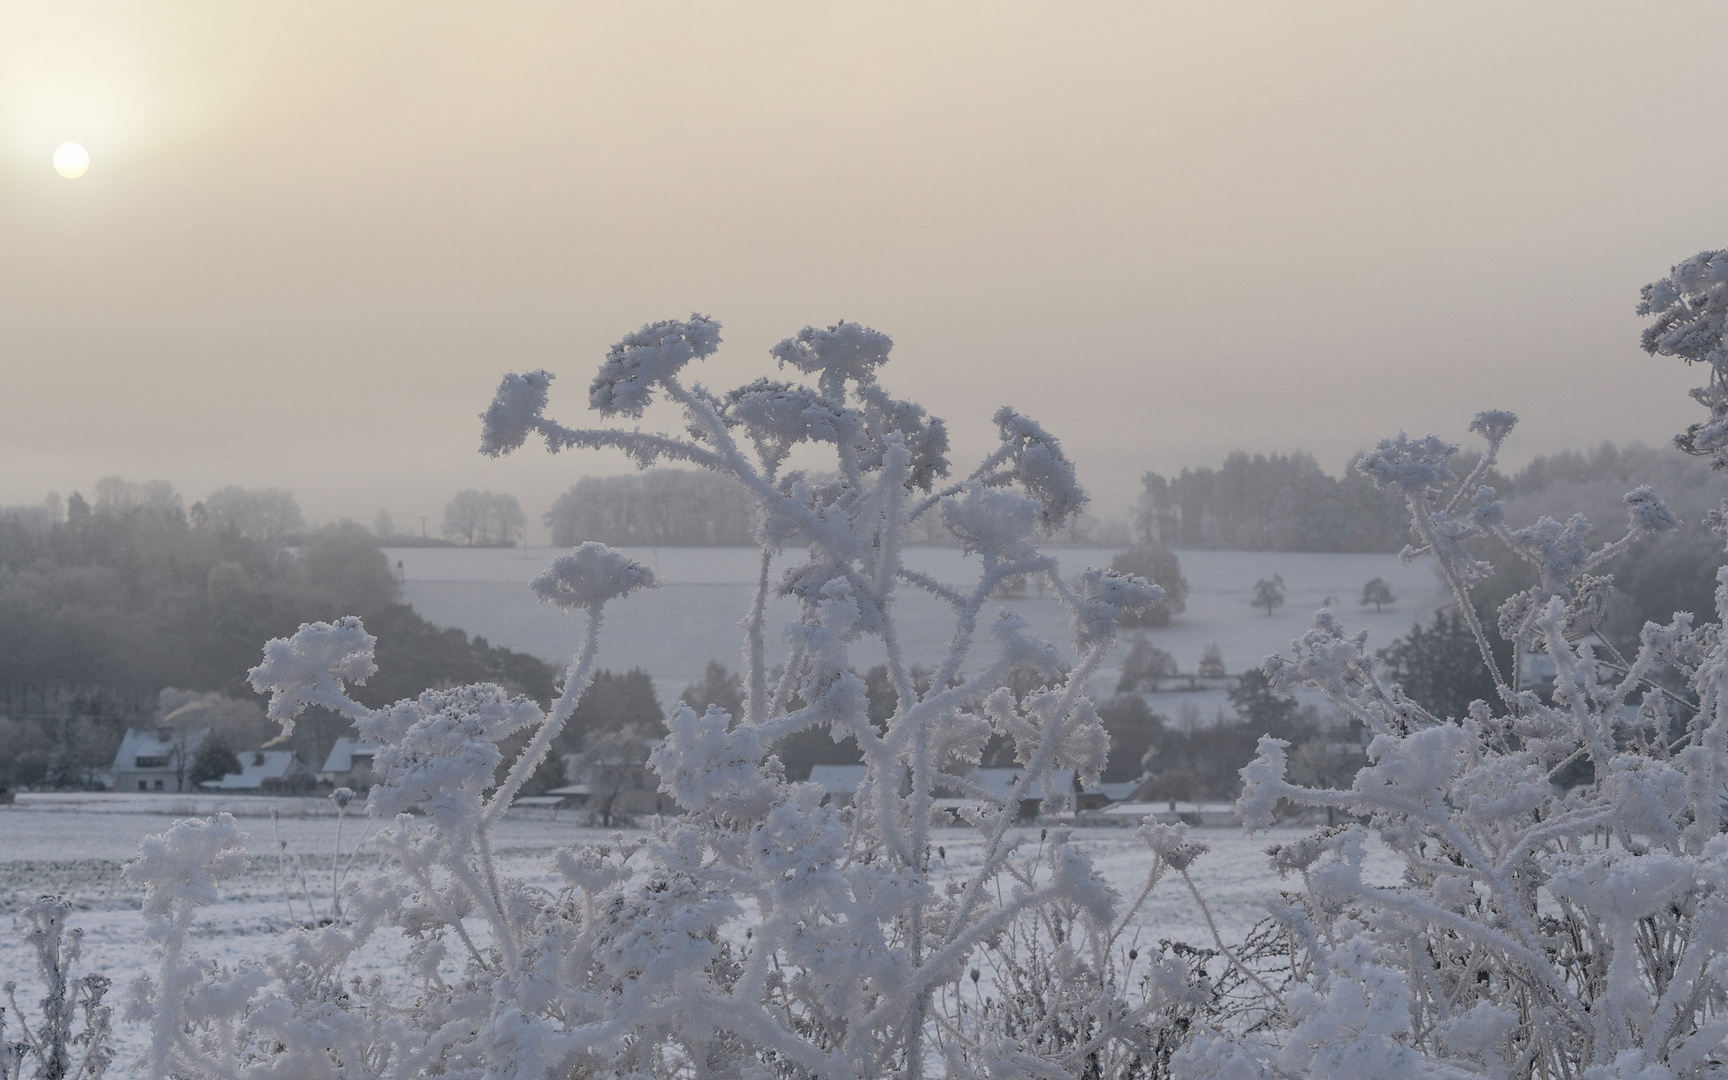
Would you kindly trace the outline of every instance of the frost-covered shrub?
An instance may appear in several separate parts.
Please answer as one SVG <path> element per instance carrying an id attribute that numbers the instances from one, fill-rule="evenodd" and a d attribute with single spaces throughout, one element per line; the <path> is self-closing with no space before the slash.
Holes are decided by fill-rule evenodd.
<path id="1" fill-rule="evenodd" d="M 1728 649 L 1719 626 L 1679 612 L 1668 625 L 1647 624 L 1632 657 L 1583 637 L 1607 591 L 1608 561 L 1630 545 L 1680 524 L 1651 489 L 1627 494 L 1628 531 L 1609 545 L 1592 546 L 1582 517 L 1510 529 L 1492 488 L 1478 486 L 1516 419 L 1507 413 L 1482 413 L 1471 426 L 1489 444 L 1473 473 L 1460 481 L 1450 466 L 1456 448 L 1436 438 L 1386 440 L 1360 463 L 1365 472 L 1406 499 L 1417 543 L 1404 556 L 1432 554 L 1493 683 L 1495 701 L 1474 701 L 1458 716 L 1435 715 L 1384 679 L 1356 635 L 1323 610 L 1287 657 L 1270 658 L 1264 669 L 1276 688 L 1315 687 L 1373 732 L 1366 765 L 1345 789 L 1299 787 L 1287 778 L 1286 743 L 1268 737 L 1247 769 L 1239 809 L 1250 828 L 1268 825 L 1280 800 L 1360 814 L 1367 824 L 1325 829 L 1270 849 L 1271 866 L 1293 888 L 1270 907 L 1288 946 L 1288 963 L 1265 982 L 1252 1027 L 1212 1022 L 1173 1059 L 1178 1075 L 1193 1077 L 1575 1077 L 1584 1080 L 1657 1080 L 1720 1075 L 1728 1060 L 1728 843 L 1718 799 L 1728 770 Z M 1492 568 L 1470 552 L 1489 541 L 1534 567 L 1539 581 L 1501 606 L 1496 626 L 1481 625 L 1468 593 Z M 1489 646 L 1495 631 L 1514 643 L 1514 655 L 1545 653 L 1557 672 L 1551 689 L 1520 683 L 1520 665 L 1504 671 Z M 1366 848 L 1377 839 L 1404 862 L 1399 884 L 1378 888 L 1363 881 Z M 1555 779 L 1582 763 L 1589 782 L 1567 790 Z M 1716 600 L 1728 612 L 1728 573 Z"/>
<path id="2" fill-rule="evenodd" d="M 589 390 L 602 417 L 638 418 L 657 397 L 683 410 L 682 433 L 567 428 L 545 417 L 551 374 L 508 375 L 483 417 L 483 451 L 504 454 L 538 433 L 551 448 L 621 447 L 640 464 L 691 463 L 735 481 L 754 503 L 761 558 L 754 599 L 742 620 L 743 698 L 738 714 L 677 706 L 650 764 L 684 812 L 637 838 L 557 854 L 562 890 L 551 894 L 498 873 L 492 829 L 568 720 L 592 675 L 604 605 L 655 583 L 651 572 L 598 543 L 562 555 L 532 585 L 544 600 L 583 613 L 585 636 L 550 711 L 488 684 L 438 690 L 376 710 L 358 705 L 346 688 L 375 674 L 372 638 L 356 618 L 308 625 L 269 646 L 251 678 L 284 728 L 309 704 L 336 710 L 379 744 L 367 807 L 376 820 L 380 870 L 355 878 L 330 924 L 298 932 L 264 961 L 225 968 L 197 955 L 187 932 L 196 909 L 214 897 L 211 879 L 242 857 L 232 819 L 182 823 L 150 843 L 128 873 L 141 886 L 162 973 L 133 987 L 133 1014 L 153 1023 L 150 1077 L 920 1076 L 928 1066 L 961 1077 L 1134 1076 L 1162 1069 L 1203 992 L 1191 965 L 1168 959 L 1125 969 L 1120 936 L 1132 913 L 1060 829 L 1024 846 L 1011 830 L 1022 797 L 1061 768 L 1097 777 L 1109 740 L 1082 688 L 1116 644 L 1117 618 L 1158 605 L 1163 592 L 1141 579 L 1092 568 L 1069 580 L 1032 544 L 1037 531 L 1063 528 L 1086 500 L 1056 438 L 1010 408 L 994 414 L 1000 445 L 964 478 L 951 479 L 945 425 L 876 381 L 892 345 L 886 335 L 851 324 L 802 331 L 772 352 L 809 382 L 761 379 L 720 395 L 686 380 L 686 368 L 719 347 L 719 324 L 699 316 L 645 326 L 612 348 Z M 866 771 L 851 807 L 824 806 L 818 786 L 789 782 L 769 746 L 809 732 L 857 743 Z M 1073 615 L 1073 663 L 1014 615 L 985 613 L 1000 585 L 1014 576 L 1037 576 Z M 933 515 L 977 558 L 977 581 L 941 582 L 902 565 L 901 544 Z M 903 588 L 926 591 L 953 610 L 952 640 L 944 656 L 908 658 L 895 628 L 895 599 Z M 980 801 L 964 823 L 979 836 L 980 864 L 962 878 L 931 872 L 939 789 Z M 346 961 L 377 934 L 406 935 L 408 987 L 346 975 Z M 992 738 L 1012 746 L 1022 767 L 1016 791 L 998 801 L 965 777 Z M 851 654 L 867 638 L 882 644 L 895 705 L 877 720 Z M 777 593 L 795 600 L 790 660 L 777 675 L 766 664 L 769 598 Z M 1149 877 L 1136 905 L 1173 866 L 1184 877 L 1190 847 L 1162 832 L 1147 834 Z M 784 467 L 800 443 L 827 448 L 834 471 L 821 477 Z M 1018 698 L 1003 685 L 1017 672 L 1035 675 L 1042 688 Z M 978 969 L 1006 973 L 1004 985 L 979 987 Z M 770 565 L 780 553 L 798 553 L 776 581 Z"/>
<path id="3" fill-rule="evenodd" d="M 17 920 L 24 939 L 35 955 L 43 992 L 33 1025 L 16 1000 L 16 985 L 9 979 L 3 985 L 3 993 L 17 1027 L 18 1039 L 7 1039 L 7 1008 L 0 1008 L 0 1080 L 23 1080 L 25 1065 L 34 1063 L 33 1077 L 43 1080 L 101 1080 L 112 1060 L 111 1028 L 112 1010 L 104 1001 L 111 981 L 99 972 L 73 976 L 82 940 L 82 929 L 67 930 L 66 917 L 72 905 L 59 896 L 44 896 L 21 910 Z"/>

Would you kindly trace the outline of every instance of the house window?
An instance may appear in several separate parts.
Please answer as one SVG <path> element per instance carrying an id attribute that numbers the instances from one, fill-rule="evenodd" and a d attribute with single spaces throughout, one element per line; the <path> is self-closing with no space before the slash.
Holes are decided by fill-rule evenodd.
<path id="1" fill-rule="evenodd" d="M 164 789 L 164 781 L 159 779 L 154 782 L 154 790 L 160 791 Z"/>
<path id="2" fill-rule="evenodd" d="M 138 780 L 138 789 L 141 791 L 147 791 L 147 782 L 144 780 Z"/>
<path id="3" fill-rule="evenodd" d="M 135 758 L 135 767 L 141 769 L 162 768 L 167 767 L 169 760 L 166 756 L 141 756 Z"/>

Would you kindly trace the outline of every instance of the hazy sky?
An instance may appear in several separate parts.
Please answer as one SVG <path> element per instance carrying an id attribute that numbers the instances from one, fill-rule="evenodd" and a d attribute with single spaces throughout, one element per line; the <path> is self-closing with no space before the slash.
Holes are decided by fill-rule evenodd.
<path id="1" fill-rule="evenodd" d="M 1637 288 L 1698 250 L 1728 245 L 1728 156 L 1717 49 L 1728 36 L 1728 4 L 1689 4 L 818 4 L 48 3 L 4 0 L 0 29 L 0 503 L 89 489 L 101 475 L 170 479 L 190 502 L 225 484 L 290 487 L 314 520 L 389 512 L 414 528 L 465 486 L 516 493 L 534 519 L 580 474 L 624 471 L 623 460 L 594 454 L 478 456 L 478 415 L 504 370 L 556 371 L 552 415 L 586 424 L 586 386 L 608 344 L 643 322 L 706 311 L 725 323 L 726 346 L 698 375 L 722 388 L 771 371 L 766 348 L 809 322 L 864 321 L 897 341 L 884 383 L 947 419 L 962 461 L 986 449 L 993 409 L 1012 403 L 1062 436 L 1105 517 L 1122 512 L 1145 470 L 1217 463 L 1228 449 L 1312 451 L 1328 469 L 1398 428 L 1459 438 L 1475 410 L 1510 407 L 1525 418 L 1512 459 L 1607 440 L 1660 443 L 1698 415 L 1683 393 L 1703 376 L 1637 350 Z M 89 174 L 62 181 L 50 157 L 67 140 L 89 147 Z"/>

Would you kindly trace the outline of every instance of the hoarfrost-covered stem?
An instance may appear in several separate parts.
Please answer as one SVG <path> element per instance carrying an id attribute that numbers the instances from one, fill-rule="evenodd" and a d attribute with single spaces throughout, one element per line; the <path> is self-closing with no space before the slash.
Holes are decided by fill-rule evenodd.
<path id="1" fill-rule="evenodd" d="M 521 753 L 504 782 L 491 796 L 483 820 L 487 826 L 499 820 L 525 782 L 534 774 L 574 711 L 593 679 L 593 665 L 599 648 L 604 604 L 594 603 L 587 607 L 584 640 L 579 652 L 567 669 L 563 689 L 533 740 Z"/>

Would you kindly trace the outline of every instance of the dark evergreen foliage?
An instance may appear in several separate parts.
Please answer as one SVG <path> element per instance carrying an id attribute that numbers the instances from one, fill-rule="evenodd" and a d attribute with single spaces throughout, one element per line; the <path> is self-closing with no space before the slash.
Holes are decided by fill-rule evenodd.
<path id="1" fill-rule="evenodd" d="M 1474 700 L 1498 702 L 1494 683 L 1475 639 L 1462 616 L 1454 611 L 1437 612 L 1433 625 L 1425 630 L 1419 623 L 1409 633 L 1377 654 L 1388 664 L 1390 678 L 1402 685 L 1405 695 L 1438 717 L 1459 717 L 1467 715 L 1469 703 Z"/>

